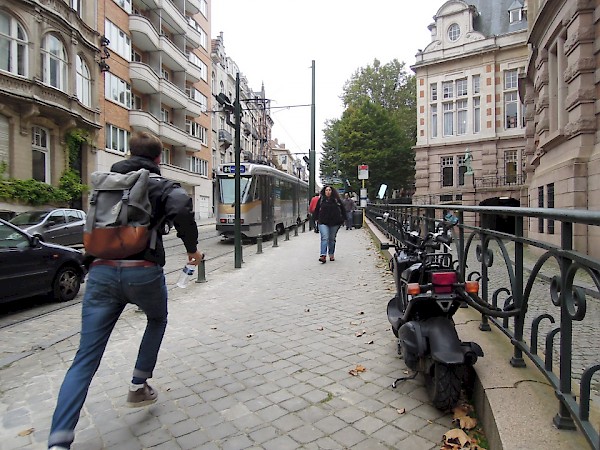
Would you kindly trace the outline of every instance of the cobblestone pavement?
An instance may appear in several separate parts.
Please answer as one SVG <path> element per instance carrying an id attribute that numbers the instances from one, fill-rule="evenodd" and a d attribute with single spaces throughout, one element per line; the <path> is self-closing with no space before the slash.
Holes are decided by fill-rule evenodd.
<path id="1" fill-rule="evenodd" d="M 159 392 L 159 401 L 150 407 L 132 410 L 124 407 L 127 387 L 146 318 L 132 307 L 126 310 L 114 331 L 99 370 L 93 381 L 76 432 L 74 450 L 122 449 L 298 449 L 436 449 L 451 424 L 451 415 L 441 413 L 429 404 L 420 378 L 405 382 L 393 390 L 389 384 L 406 369 L 396 353 L 396 346 L 385 315 L 386 304 L 391 294 L 391 278 L 366 229 L 339 231 L 336 262 L 318 263 L 318 235 L 307 231 L 286 241 L 281 237 L 277 248 L 265 242 L 262 254 L 246 251 L 242 269 L 226 268 L 210 275 L 208 282 L 170 291 L 169 323 L 152 384 Z M 2 348 L 0 374 L 0 449 L 44 449 L 58 389 L 78 345 L 79 306 L 72 306 L 31 321 L 0 330 Z M 359 365 L 367 369 L 354 377 L 348 373 Z"/>

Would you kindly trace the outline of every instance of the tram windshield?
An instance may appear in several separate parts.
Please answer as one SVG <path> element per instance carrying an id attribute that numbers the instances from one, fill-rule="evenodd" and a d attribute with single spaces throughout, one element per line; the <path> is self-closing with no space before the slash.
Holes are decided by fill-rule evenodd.
<path id="1" fill-rule="evenodd" d="M 220 202 L 224 204 L 235 204 L 235 178 L 220 178 L 219 182 Z M 250 186 L 251 178 L 245 177 L 240 177 L 240 194 L 241 202 L 244 203 L 246 199 Z"/>

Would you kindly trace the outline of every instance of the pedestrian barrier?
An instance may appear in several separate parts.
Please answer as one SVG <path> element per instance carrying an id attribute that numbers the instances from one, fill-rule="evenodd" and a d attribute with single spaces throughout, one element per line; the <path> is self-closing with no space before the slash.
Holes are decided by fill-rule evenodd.
<path id="1" fill-rule="evenodd" d="M 261 254 L 263 252 L 262 249 L 262 241 L 263 243 L 262 235 L 258 235 L 257 240 L 257 254 Z"/>
<path id="2" fill-rule="evenodd" d="M 199 263 L 197 267 L 198 274 L 197 275 L 196 283 L 203 283 L 207 282 L 206 277 L 205 260 L 204 256 Z"/>
<path id="3" fill-rule="evenodd" d="M 296 224 L 294 227 L 294 236 L 298 236 L 298 227 Z"/>
<path id="4" fill-rule="evenodd" d="M 276 229 L 273 233 L 273 243 L 272 247 L 278 247 L 278 233 Z"/>
<path id="5" fill-rule="evenodd" d="M 285 230 L 285 241 L 289 241 L 289 230 L 287 227 Z"/>

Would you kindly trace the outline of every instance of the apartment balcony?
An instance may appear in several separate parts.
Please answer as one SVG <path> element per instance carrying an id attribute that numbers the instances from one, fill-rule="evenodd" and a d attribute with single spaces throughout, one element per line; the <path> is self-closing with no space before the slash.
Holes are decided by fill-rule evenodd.
<path id="1" fill-rule="evenodd" d="M 172 83 L 164 79 L 159 79 L 159 85 L 160 91 L 162 95 L 161 98 L 161 102 L 173 108 L 179 109 L 187 107 L 189 98 L 187 96 L 184 92 Z"/>
<path id="2" fill-rule="evenodd" d="M 218 138 L 220 145 L 225 147 L 225 148 L 229 147 L 232 143 L 232 136 L 230 132 L 224 129 L 219 129 L 218 134 Z"/>
<path id="3" fill-rule="evenodd" d="M 160 125 L 158 119 L 148 112 L 139 110 L 129 110 L 129 120 L 131 127 L 138 131 L 144 131 L 149 132 L 155 135 L 160 135 Z"/>
<path id="4" fill-rule="evenodd" d="M 200 68 L 188 60 L 187 62 L 186 69 L 186 79 L 192 82 L 195 83 L 202 81 L 203 81 L 202 73 Z"/>
<path id="5" fill-rule="evenodd" d="M 185 8 L 187 13 L 192 14 L 197 14 L 201 12 L 201 8 L 200 1 L 198 0 L 185 0 Z"/>
<path id="6" fill-rule="evenodd" d="M 0 95 L 4 103 L 16 109 L 27 110 L 34 114 L 46 115 L 54 117 L 58 123 L 70 124 L 74 119 L 80 123 L 84 123 L 90 127 L 99 128 L 99 111 L 83 105 L 74 97 L 69 95 L 65 92 L 49 87 L 39 81 L 25 79 L 8 74 L 0 72 Z"/>
<path id="7" fill-rule="evenodd" d="M 166 178 L 180 183 L 183 185 L 197 186 L 206 178 L 196 173 L 190 171 L 186 169 L 175 165 L 167 164 L 161 164 L 160 167 L 162 176 Z"/>
<path id="8" fill-rule="evenodd" d="M 186 18 L 184 16 L 170 0 L 161 0 L 160 5 L 162 8 L 161 17 L 161 21 L 165 23 L 175 34 L 186 34 L 188 26 Z"/>
<path id="9" fill-rule="evenodd" d="M 183 71 L 187 70 L 189 62 L 185 54 L 172 42 L 165 36 L 160 36 L 159 40 L 160 44 L 159 48 L 162 50 L 162 59 L 163 63 L 171 69 L 178 71 Z"/>
<path id="10" fill-rule="evenodd" d="M 475 177 L 475 186 L 479 188 L 508 188 L 517 186 L 521 186 L 525 184 L 526 178 L 526 174 L 518 174 L 514 173 L 503 176 L 491 176 Z"/>
<path id="11" fill-rule="evenodd" d="M 198 117 L 206 111 L 206 108 L 200 103 L 190 98 L 188 98 L 188 100 L 186 108 L 188 112 L 188 114 L 194 117 Z"/>
<path id="12" fill-rule="evenodd" d="M 165 122 L 160 122 L 160 131 L 159 136 L 164 143 L 178 147 L 186 147 L 187 150 L 197 152 L 202 146 L 202 141 L 198 138 L 192 136 L 184 130 L 177 127 L 172 124 Z"/>
<path id="13" fill-rule="evenodd" d="M 142 51 L 147 52 L 155 51 L 160 48 L 160 38 L 159 34 L 150 21 L 142 15 L 133 15 L 133 14 L 129 16 L 129 30 L 131 34 L 132 43 Z"/>
<path id="14" fill-rule="evenodd" d="M 160 81 L 159 77 L 150 66 L 144 63 L 136 62 L 130 62 L 130 75 L 132 88 L 143 94 L 153 94 L 158 92 L 160 88 Z"/>
<path id="15" fill-rule="evenodd" d="M 187 21 L 187 27 L 185 32 L 187 41 L 189 42 L 190 46 L 196 48 L 201 47 L 202 43 L 202 37 L 200 32 L 196 28 L 196 22 L 190 16 Z"/>

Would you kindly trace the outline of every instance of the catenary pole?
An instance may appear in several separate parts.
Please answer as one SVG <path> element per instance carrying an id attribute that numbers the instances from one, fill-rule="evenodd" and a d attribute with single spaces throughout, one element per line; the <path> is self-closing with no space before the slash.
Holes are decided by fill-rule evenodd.
<path id="1" fill-rule="evenodd" d="M 315 142 L 315 116 L 316 118 L 315 109 L 315 60 L 312 60 L 312 90 L 311 113 L 311 145 L 309 157 L 309 164 L 310 168 L 309 173 L 309 192 L 308 194 L 309 202 L 315 193 L 316 179 L 316 165 Z"/>
<path id="2" fill-rule="evenodd" d="M 234 142 L 235 164 L 235 183 L 234 238 L 234 268 L 241 268 L 242 262 L 241 227 L 241 185 L 240 142 L 240 128 L 241 117 L 240 94 L 240 76 L 238 71 L 236 78 L 236 96 L 234 105 L 235 123 L 235 137 Z"/>

